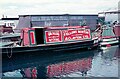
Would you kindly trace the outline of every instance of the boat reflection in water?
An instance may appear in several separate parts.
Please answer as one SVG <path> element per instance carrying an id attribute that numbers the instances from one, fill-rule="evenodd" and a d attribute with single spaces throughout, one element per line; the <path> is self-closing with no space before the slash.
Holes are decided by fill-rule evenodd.
<path id="1" fill-rule="evenodd" d="M 89 58 L 85 59 L 87 58 L 82 58 L 84 59 L 74 61 L 57 64 L 54 64 L 47 66 L 47 76 L 50 77 L 58 76 L 68 74 L 75 72 L 79 72 L 77 71 L 81 72 L 82 77 L 83 75 L 87 75 L 87 71 L 90 70 L 92 63 L 92 58 L 91 57 Z"/>
<path id="2" fill-rule="evenodd" d="M 3 72 L 4 77 L 92 77 L 118 77 L 118 60 L 120 57 L 120 47 L 118 46 L 112 46 L 105 49 L 99 50 L 82 51 L 78 51 L 74 53 L 67 53 L 59 55 L 46 56 L 42 58 L 39 56 L 30 61 L 29 59 L 27 64 L 24 61 L 14 62 L 12 67 L 10 67 L 14 69 L 12 70 L 4 71 L 5 67 L 4 69 L 3 67 L 4 74 Z M 27 57 L 26 60 L 27 62 Z M 10 69 L 9 67 L 8 69 Z"/>

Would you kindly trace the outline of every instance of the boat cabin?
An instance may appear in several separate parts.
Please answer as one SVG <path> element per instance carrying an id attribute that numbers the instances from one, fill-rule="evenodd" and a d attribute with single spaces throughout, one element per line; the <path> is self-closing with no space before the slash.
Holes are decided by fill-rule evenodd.
<path id="1" fill-rule="evenodd" d="M 50 27 L 40 27 L 26 28 L 22 29 L 21 34 L 21 38 L 22 40 L 21 45 L 24 46 L 30 46 L 44 44 L 57 44 L 66 43 L 80 41 L 91 40 L 92 36 L 91 38 L 91 32 L 88 26 L 71 26 L 67 27 L 69 26 L 65 27 L 61 26 L 57 27 L 59 26 L 55 27 L 56 26 L 52 27 L 52 26 Z"/>

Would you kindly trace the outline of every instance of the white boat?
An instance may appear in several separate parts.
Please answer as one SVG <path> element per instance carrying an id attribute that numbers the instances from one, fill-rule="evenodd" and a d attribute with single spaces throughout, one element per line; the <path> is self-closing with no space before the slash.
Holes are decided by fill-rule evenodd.
<path id="1" fill-rule="evenodd" d="M 18 33 L 14 33 L 10 34 L 5 34 L 0 36 L 0 47 L 5 47 L 12 46 L 16 43 L 20 41 L 20 34 Z"/>
<path id="2" fill-rule="evenodd" d="M 102 34 L 101 41 L 100 45 L 102 46 L 106 46 L 115 45 L 119 43 L 119 40 L 115 35 L 113 31 L 113 27 L 111 27 L 107 25 L 105 25 L 104 27 L 103 25 L 103 30 Z"/>

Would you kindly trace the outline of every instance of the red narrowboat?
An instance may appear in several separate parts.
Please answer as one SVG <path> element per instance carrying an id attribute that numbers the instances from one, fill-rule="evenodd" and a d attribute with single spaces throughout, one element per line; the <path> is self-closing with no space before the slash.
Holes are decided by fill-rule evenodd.
<path id="1" fill-rule="evenodd" d="M 21 39 L 20 46 L 10 47 L 4 47 L 0 48 L 1 49 L 3 54 L 8 53 L 23 53 L 30 52 L 28 53 L 32 52 L 45 51 L 43 52 L 52 51 L 59 51 L 70 50 L 84 48 L 91 48 L 99 46 L 100 36 L 101 35 L 96 35 L 99 33 L 95 32 L 91 33 L 91 31 L 89 27 L 87 26 L 69 26 L 65 27 L 61 26 L 57 27 L 53 26 L 55 27 L 38 27 L 26 28 L 22 29 L 21 34 Z"/>

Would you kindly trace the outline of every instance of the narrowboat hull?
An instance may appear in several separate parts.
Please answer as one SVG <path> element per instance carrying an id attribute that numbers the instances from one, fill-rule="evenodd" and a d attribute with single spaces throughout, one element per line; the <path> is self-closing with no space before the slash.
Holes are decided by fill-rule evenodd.
<path id="1" fill-rule="evenodd" d="M 28 46 L 23 47 L 25 46 L 21 47 L 4 47 L 0 48 L 1 51 L 2 49 L 2 54 L 4 55 L 9 54 L 13 53 L 11 54 L 18 53 L 23 53 L 38 52 L 38 53 L 45 52 L 60 51 L 66 51 L 78 49 L 85 48 L 89 49 L 90 47 L 90 49 L 95 47 L 99 46 L 99 45 L 98 41 L 97 43 L 94 43 L 94 40 L 89 40 L 91 41 L 77 42 L 69 43 L 55 44 L 44 44 L 46 45 L 42 44 L 44 45 L 31 46 L 27 47 Z"/>

